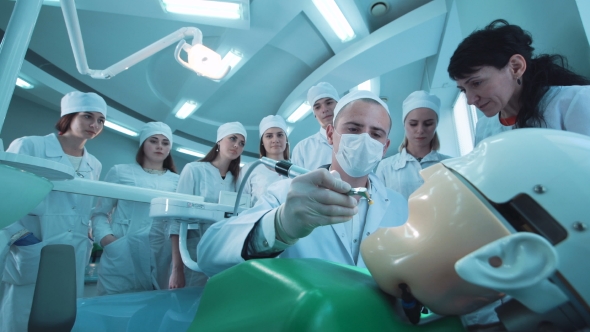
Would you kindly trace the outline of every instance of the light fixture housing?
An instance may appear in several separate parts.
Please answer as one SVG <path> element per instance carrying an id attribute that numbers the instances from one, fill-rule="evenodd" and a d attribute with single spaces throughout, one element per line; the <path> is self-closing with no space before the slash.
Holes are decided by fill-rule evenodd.
<path id="1" fill-rule="evenodd" d="M 358 85 L 357 88 L 359 90 L 368 91 L 372 91 L 371 80 L 368 80 Z"/>
<path id="2" fill-rule="evenodd" d="M 187 68 L 197 73 L 198 75 L 207 77 L 213 80 L 219 80 L 225 76 L 229 71 L 231 67 L 223 63 L 220 55 L 212 50 L 201 44 L 189 45 L 185 40 L 181 40 L 177 46 L 175 52 L 175 57 L 178 63 Z M 184 61 L 180 56 L 181 50 L 186 50 L 188 57 L 188 62 Z"/>
<path id="3" fill-rule="evenodd" d="M 313 0 L 314 4 L 340 40 L 343 42 L 347 42 L 355 38 L 356 36 L 354 31 L 338 6 L 334 0 Z"/>
<path id="4" fill-rule="evenodd" d="M 138 133 L 130 129 L 124 127 L 115 123 L 109 121 L 105 121 L 104 126 L 132 137 L 138 136 Z"/>
<path id="5" fill-rule="evenodd" d="M 197 0 L 162 0 L 163 7 L 166 12 L 188 15 L 201 16 L 236 20 L 241 19 L 243 15 L 242 6 L 240 3 L 226 2 L 207 0 L 209 1 Z"/>
<path id="6" fill-rule="evenodd" d="M 200 158 L 204 157 L 206 155 L 200 152 L 185 148 L 181 147 L 179 147 L 175 149 L 177 150 L 175 151 L 193 156 Z"/>
<path id="7" fill-rule="evenodd" d="M 287 118 L 287 122 L 291 123 L 295 123 L 309 114 L 311 110 L 311 107 L 305 102 L 304 102 Z"/>
<path id="8" fill-rule="evenodd" d="M 25 80 L 18 77 L 17 76 L 16 85 L 24 89 L 30 89 L 34 88 L 34 85 L 26 81 Z"/>
<path id="9" fill-rule="evenodd" d="M 197 103 L 191 100 L 188 100 L 181 106 L 175 114 L 176 117 L 180 119 L 185 119 L 193 113 L 197 108 Z"/>

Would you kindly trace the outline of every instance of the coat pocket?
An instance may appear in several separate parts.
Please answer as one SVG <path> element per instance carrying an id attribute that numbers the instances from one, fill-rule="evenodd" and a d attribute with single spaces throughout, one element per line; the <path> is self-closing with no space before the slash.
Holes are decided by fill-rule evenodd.
<path id="1" fill-rule="evenodd" d="M 18 246 L 12 245 L 6 259 L 5 267 L 2 278 L 2 281 L 10 284 L 19 285 L 35 284 L 38 272 L 40 259 L 40 251 L 47 243 L 43 241 L 32 245 L 24 246 Z"/>

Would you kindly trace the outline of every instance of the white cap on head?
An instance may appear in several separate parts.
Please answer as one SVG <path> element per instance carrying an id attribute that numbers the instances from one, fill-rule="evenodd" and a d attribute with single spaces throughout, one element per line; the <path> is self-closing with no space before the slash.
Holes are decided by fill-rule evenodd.
<path id="1" fill-rule="evenodd" d="M 95 93 L 85 93 L 77 91 L 72 92 L 68 93 L 61 99 L 61 117 L 68 114 L 83 112 L 97 112 L 102 113 L 105 118 L 107 117 L 107 107 L 106 103 L 103 98 Z"/>
<path id="2" fill-rule="evenodd" d="M 334 87 L 330 84 L 326 82 L 321 82 L 316 85 L 311 87 L 308 91 L 307 96 L 307 100 L 312 109 L 315 102 L 320 99 L 325 98 L 331 98 L 338 102 L 339 99 L 338 94 Z"/>
<path id="3" fill-rule="evenodd" d="M 365 98 L 374 100 L 384 107 L 388 114 L 390 114 L 388 107 L 381 99 L 381 98 L 374 93 L 370 91 L 362 90 L 357 90 L 346 95 L 338 102 L 334 110 L 334 120 L 335 120 L 339 112 L 348 104 L 356 100 L 365 99 Z"/>
<path id="4" fill-rule="evenodd" d="M 441 101 L 437 96 L 429 94 L 428 92 L 420 90 L 422 91 L 416 91 L 412 93 L 404 100 L 402 108 L 403 109 L 402 122 L 403 124 L 407 115 L 413 110 L 419 108 L 428 108 L 434 111 L 439 118 L 439 110 L 441 105 Z"/>
<path id="5" fill-rule="evenodd" d="M 216 142 L 218 142 L 225 137 L 232 134 L 240 134 L 244 136 L 244 139 L 247 139 L 247 134 L 246 130 L 243 125 L 239 122 L 230 122 L 222 125 L 218 128 L 217 133 L 217 137 Z"/>
<path id="6" fill-rule="evenodd" d="M 287 126 L 285 121 L 281 116 L 277 115 L 268 115 L 262 119 L 259 125 L 259 136 L 262 137 L 265 131 L 269 129 L 270 128 L 274 128 L 274 127 L 282 129 L 286 134 L 287 130 Z"/>
<path id="7" fill-rule="evenodd" d="M 162 122 L 149 122 L 144 125 L 141 130 L 140 135 L 139 145 L 141 146 L 145 140 L 154 135 L 160 134 L 165 136 L 169 140 L 171 146 L 173 143 L 173 138 L 172 133 L 170 127 L 166 124 Z"/>

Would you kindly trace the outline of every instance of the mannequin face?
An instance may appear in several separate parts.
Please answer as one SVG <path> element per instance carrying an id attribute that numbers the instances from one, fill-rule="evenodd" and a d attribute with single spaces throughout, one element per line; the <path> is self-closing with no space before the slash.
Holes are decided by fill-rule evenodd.
<path id="1" fill-rule="evenodd" d="M 157 163 L 162 163 L 168 156 L 170 152 L 171 147 L 169 139 L 164 136 L 165 135 L 157 134 L 146 139 L 143 144 L 143 149 L 146 159 L 152 162 Z"/>
<path id="2" fill-rule="evenodd" d="M 103 129 L 104 125 L 105 119 L 102 113 L 98 112 L 80 112 L 73 118 L 68 131 L 63 136 L 73 136 L 77 138 L 86 139 L 92 139 L 99 135 Z"/>
<path id="3" fill-rule="evenodd" d="M 509 234 L 509 232 L 489 209 L 455 175 L 442 164 L 435 164 L 420 173 L 426 182 L 409 197 L 409 220 L 402 226 L 380 229 L 367 238 L 361 245 L 361 254 L 374 279 L 382 290 L 397 297 L 401 296 L 400 284 L 404 283 L 408 285 L 413 296 L 434 312 L 443 315 L 462 315 L 476 310 L 501 298 L 503 294 L 468 283 L 459 277 L 454 268 L 455 262 L 461 258 L 484 245 Z"/>
<path id="4" fill-rule="evenodd" d="M 412 147 L 429 147 L 436 131 L 438 118 L 435 112 L 428 108 L 417 108 L 408 113 L 404 122 L 405 135 L 408 140 L 410 151 Z"/>
<path id="5" fill-rule="evenodd" d="M 287 146 L 287 135 L 281 128 L 273 127 L 268 129 L 263 133 L 262 138 L 262 143 L 268 155 L 274 155 L 281 156 L 285 150 Z"/>
<path id="6" fill-rule="evenodd" d="M 219 148 L 219 157 L 223 158 L 230 161 L 235 159 L 239 157 L 242 153 L 245 146 L 245 139 L 243 135 L 239 134 L 232 134 L 225 137 L 218 142 Z"/>

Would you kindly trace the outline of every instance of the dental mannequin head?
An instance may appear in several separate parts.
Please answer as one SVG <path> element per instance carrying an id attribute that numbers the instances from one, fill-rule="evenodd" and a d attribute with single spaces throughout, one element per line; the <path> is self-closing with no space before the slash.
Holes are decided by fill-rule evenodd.
<path id="1" fill-rule="evenodd" d="M 444 161 L 421 171 L 425 183 L 409 197 L 409 220 L 402 226 L 377 230 L 361 244 L 362 257 L 374 278 L 382 290 L 397 297 L 401 296 L 400 284 L 406 284 L 415 298 L 435 313 L 446 315 L 460 315 L 472 312 L 507 295 L 511 296 L 524 306 L 538 314 L 551 310 L 568 301 L 567 297 L 557 285 L 562 283 L 570 285 L 575 295 L 569 297 L 569 301 L 580 301 L 583 308 L 590 300 L 590 292 L 586 286 L 589 274 L 576 260 L 589 255 L 590 251 L 583 243 L 590 240 L 590 233 L 574 231 L 571 225 L 573 221 L 588 222 L 590 189 L 579 185 L 580 179 L 590 178 L 590 137 L 563 131 L 540 129 L 523 129 L 502 133 L 484 140 L 469 155 Z M 568 168 L 567 174 L 563 173 L 564 163 Z M 584 248 L 581 253 L 572 248 Z M 559 277 L 553 274 L 558 269 Z"/>

